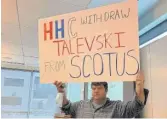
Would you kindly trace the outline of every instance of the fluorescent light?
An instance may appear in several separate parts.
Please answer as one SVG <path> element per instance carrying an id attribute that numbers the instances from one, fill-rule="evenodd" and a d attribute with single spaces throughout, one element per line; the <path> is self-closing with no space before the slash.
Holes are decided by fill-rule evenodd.
<path id="1" fill-rule="evenodd" d="M 157 26 L 161 23 L 165 21 L 166 19 L 167 21 L 167 13 L 163 15 L 158 18 L 154 21 L 149 24 L 139 31 L 139 36 L 143 35 L 144 34 L 152 29 Z"/>
<path id="2" fill-rule="evenodd" d="M 140 48 L 142 48 L 160 39 L 166 36 L 167 35 L 167 31 L 154 38 L 145 43 L 141 45 L 140 44 Z"/>

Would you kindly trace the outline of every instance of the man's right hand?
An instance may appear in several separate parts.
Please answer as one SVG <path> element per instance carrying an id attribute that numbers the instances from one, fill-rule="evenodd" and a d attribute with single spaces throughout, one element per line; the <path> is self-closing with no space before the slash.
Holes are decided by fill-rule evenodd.
<path id="1" fill-rule="evenodd" d="M 63 86 L 62 88 L 63 83 L 58 81 L 55 81 L 53 84 L 55 85 L 58 91 L 58 92 L 62 93 L 66 92 L 63 90 L 65 90 Z"/>
<path id="2" fill-rule="evenodd" d="M 59 93 L 63 93 L 64 94 L 63 99 L 63 105 L 67 104 L 68 103 L 68 99 L 66 98 L 65 89 L 62 85 L 63 85 L 63 83 L 58 81 L 55 81 L 53 84 L 55 85 Z"/>

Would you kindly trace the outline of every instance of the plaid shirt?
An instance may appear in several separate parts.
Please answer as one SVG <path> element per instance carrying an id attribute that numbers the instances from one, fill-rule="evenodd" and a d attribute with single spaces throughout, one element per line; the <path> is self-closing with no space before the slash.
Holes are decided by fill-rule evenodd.
<path id="1" fill-rule="evenodd" d="M 105 104 L 101 107 L 96 109 L 95 110 L 92 104 L 92 100 L 85 101 L 81 101 L 73 103 L 70 102 L 62 107 L 62 111 L 66 114 L 68 114 L 72 116 L 72 118 L 132 118 L 136 116 L 141 112 L 145 105 L 147 100 L 148 94 L 149 91 L 146 89 L 144 89 L 145 99 L 144 104 L 139 100 L 137 96 L 134 96 L 134 99 L 131 101 L 126 102 L 118 101 L 112 101 L 108 99 L 107 100 Z"/>

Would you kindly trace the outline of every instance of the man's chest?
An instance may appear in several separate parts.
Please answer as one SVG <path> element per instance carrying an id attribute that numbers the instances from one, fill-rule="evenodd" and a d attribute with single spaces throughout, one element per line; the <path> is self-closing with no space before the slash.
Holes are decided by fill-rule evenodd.
<path id="1" fill-rule="evenodd" d="M 92 106 L 88 105 L 78 108 L 77 112 L 76 113 L 76 117 L 79 118 L 110 118 L 114 116 L 114 112 L 115 108 L 113 106 L 103 107 L 98 109 L 94 109 Z"/>

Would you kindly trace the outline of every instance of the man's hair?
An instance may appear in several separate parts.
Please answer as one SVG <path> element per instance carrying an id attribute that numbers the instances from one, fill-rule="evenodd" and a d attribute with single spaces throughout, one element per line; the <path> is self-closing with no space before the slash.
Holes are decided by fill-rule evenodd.
<path id="1" fill-rule="evenodd" d="M 91 87 L 94 86 L 98 86 L 103 85 L 105 89 L 106 93 L 108 90 L 108 83 L 106 82 L 93 82 L 91 83 Z"/>

